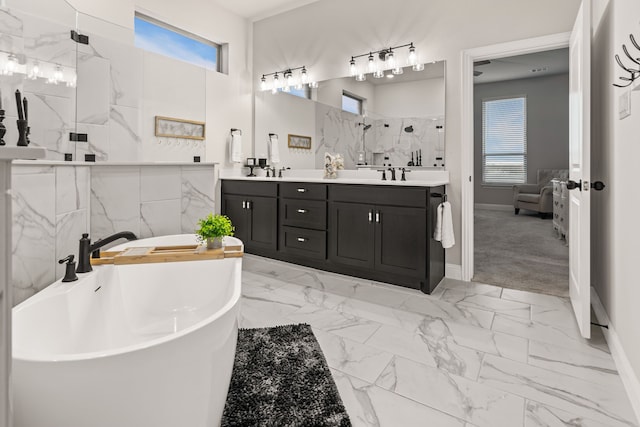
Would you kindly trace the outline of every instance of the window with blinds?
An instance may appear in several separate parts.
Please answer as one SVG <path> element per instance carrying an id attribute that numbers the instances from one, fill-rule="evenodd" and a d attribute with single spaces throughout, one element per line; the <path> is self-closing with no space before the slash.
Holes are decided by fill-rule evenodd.
<path id="1" fill-rule="evenodd" d="M 493 185 L 506 185 L 522 183 L 526 182 L 527 145 L 526 114 L 526 97 L 521 97 L 499 99 L 482 100 L 482 171 L 483 183 Z"/>

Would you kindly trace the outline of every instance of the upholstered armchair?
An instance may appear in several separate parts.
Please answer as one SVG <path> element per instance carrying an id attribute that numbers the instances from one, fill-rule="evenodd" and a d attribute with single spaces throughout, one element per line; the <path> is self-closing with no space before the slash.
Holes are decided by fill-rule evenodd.
<path id="1" fill-rule="evenodd" d="M 537 184 L 521 184 L 513 186 L 513 202 L 516 216 L 521 209 L 525 209 L 538 212 L 542 219 L 553 213 L 553 189 L 551 181 L 553 179 L 568 180 L 568 169 L 538 169 L 537 174 Z"/>

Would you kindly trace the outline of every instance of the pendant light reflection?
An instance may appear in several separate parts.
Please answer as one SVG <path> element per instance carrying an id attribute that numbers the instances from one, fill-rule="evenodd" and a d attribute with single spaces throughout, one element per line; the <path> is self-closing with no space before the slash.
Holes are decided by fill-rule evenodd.
<path id="1" fill-rule="evenodd" d="M 275 95 L 278 91 L 289 92 L 293 90 L 303 90 L 306 84 L 310 88 L 317 88 L 317 83 L 313 81 L 305 65 L 300 67 L 290 68 L 276 72 L 263 74 L 260 80 L 260 91 L 270 91 Z"/>

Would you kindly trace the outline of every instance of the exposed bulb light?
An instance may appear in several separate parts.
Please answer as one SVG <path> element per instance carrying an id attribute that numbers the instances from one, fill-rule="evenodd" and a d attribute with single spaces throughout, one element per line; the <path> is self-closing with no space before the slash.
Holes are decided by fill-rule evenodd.
<path id="1" fill-rule="evenodd" d="M 318 83 L 316 81 L 312 81 L 309 83 L 309 87 L 313 89 L 317 89 L 318 87 Z"/>
<path id="2" fill-rule="evenodd" d="M 31 80 L 36 80 L 39 76 L 40 78 L 40 71 L 39 62 L 35 60 L 27 76 L 27 78 Z"/>
<path id="3" fill-rule="evenodd" d="M 388 53 L 386 55 L 386 59 L 387 67 L 390 68 L 394 68 L 395 64 L 395 59 L 394 54 L 392 49 L 389 49 Z"/>
<path id="4" fill-rule="evenodd" d="M 395 77 L 395 74 L 391 73 L 393 74 L 388 74 L 385 76 L 389 79 L 391 79 Z"/>
<path id="5" fill-rule="evenodd" d="M 265 75 L 262 75 L 260 86 L 261 91 L 266 91 L 268 87 Z"/>
<path id="6" fill-rule="evenodd" d="M 372 72 L 376 71 L 376 67 L 375 60 L 372 54 L 373 53 L 370 53 L 368 59 L 368 68 L 370 72 Z"/>
<path id="7" fill-rule="evenodd" d="M 279 88 L 280 88 L 280 83 L 278 74 L 277 71 L 274 75 L 273 80 L 272 93 L 275 94 L 277 93 Z"/>
<path id="8" fill-rule="evenodd" d="M 412 66 L 417 64 L 417 57 L 416 50 L 412 42 L 409 48 L 408 62 L 410 66 L 411 64 Z"/>
<path id="9" fill-rule="evenodd" d="M 308 79 L 308 74 L 306 69 L 305 66 L 303 66 L 301 71 L 300 72 L 300 81 L 303 85 L 308 83 L 309 77 Z"/>
<path id="10" fill-rule="evenodd" d="M 63 81 L 64 75 L 62 69 L 60 65 L 55 65 L 55 70 L 52 75 L 48 78 L 47 83 L 52 84 L 56 84 L 56 85 L 62 81 Z"/>
<path id="11" fill-rule="evenodd" d="M 3 76 L 4 75 L 11 76 L 17 71 L 19 63 L 17 57 L 13 54 L 9 54 L 7 60 L 7 62 L 4 67 L 2 71 Z"/>
<path id="12" fill-rule="evenodd" d="M 293 78 L 292 73 L 290 70 L 286 70 L 284 74 L 284 82 L 282 90 L 285 92 L 290 92 L 290 89 L 293 84 Z"/>
<path id="13" fill-rule="evenodd" d="M 392 46 L 375 51 L 371 51 L 358 55 L 352 55 L 349 61 L 349 74 L 358 81 L 366 81 L 366 73 L 372 73 L 374 78 L 381 78 L 385 76 L 385 71 L 389 70 L 392 75 L 399 75 L 404 73 L 403 66 L 407 65 L 412 66 L 414 70 L 419 71 L 424 70 L 424 64 L 418 64 L 418 58 L 414 44 L 413 42 L 396 46 Z M 358 64 L 359 58 L 363 58 L 363 63 L 366 56 L 366 64 Z M 400 49 L 408 48 L 408 54 Z"/>

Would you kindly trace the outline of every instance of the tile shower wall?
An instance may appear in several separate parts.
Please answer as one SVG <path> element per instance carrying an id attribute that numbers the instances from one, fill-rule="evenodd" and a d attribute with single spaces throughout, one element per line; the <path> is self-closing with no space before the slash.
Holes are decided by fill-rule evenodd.
<path id="1" fill-rule="evenodd" d="M 315 151 L 316 161 L 315 167 L 323 168 L 324 152 L 338 153 L 342 154 L 345 160 L 345 169 L 354 169 L 357 163 L 358 153 L 363 148 L 363 126 L 357 124 L 364 121 L 373 126 L 365 133 L 364 148 L 367 164 L 377 164 L 390 163 L 396 166 L 406 166 L 412 158 L 412 153 L 422 149 L 422 166 L 444 166 L 444 161 L 437 158 L 444 159 L 444 117 L 398 118 L 386 118 L 376 119 L 366 118 L 323 104 L 316 104 L 316 138 L 319 142 Z M 407 132 L 403 129 L 413 126 L 413 132 Z"/>
<path id="2" fill-rule="evenodd" d="M 13 169 L 13 279 L 14 305 L 19 303 L 63 276 L 65 267 L 56 262 L 70 253 L 77 255 L 78 241 L 82 233 L 89 232 L 93 240 L 120 231 L 129 230 L 142 237 L 193 232 L 197 219 L 214 210 L 215 178 L 213 166 L 109 166 L 47 165 L 39 166 L 15 165 Z"/>

